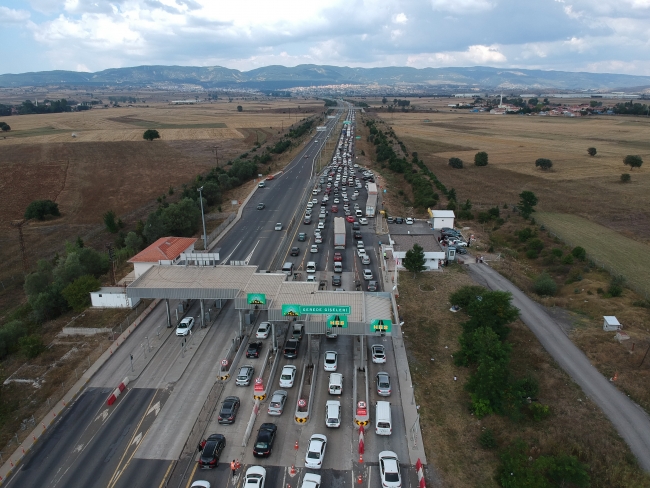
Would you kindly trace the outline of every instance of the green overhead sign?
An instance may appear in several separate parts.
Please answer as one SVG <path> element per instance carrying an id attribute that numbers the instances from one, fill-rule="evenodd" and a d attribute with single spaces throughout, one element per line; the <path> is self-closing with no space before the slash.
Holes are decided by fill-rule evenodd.
<path id="1" fill-rule="evenodd" d="M 347 316 L 345 315 L 330 315 L 327 319 L 327 328 L 348 328 Z"/>
<path id="2" fill-rule="evenodd" d="M 311 314 L 326 314 L 349 315 L 351 312 L 351 306 L 321 305 L 313 305 L 283 304 L 282 307 L 282 316 L 295 316 Z"/>
<path id="3" fill-rule="evenodd" d="M 266 303 L 266 299 L 265 294 L 257 293 L 248 293 L 247 296 L 247 304 L 260 305 L 262 305 Z"/>
<path id="4" fill-rule="evenodd" d="M 392 321 L 387 319 L 373 319 L 370 323 L 370 331 L 373 332 L 387 332 L 385 333 L 391 332 Z"/>

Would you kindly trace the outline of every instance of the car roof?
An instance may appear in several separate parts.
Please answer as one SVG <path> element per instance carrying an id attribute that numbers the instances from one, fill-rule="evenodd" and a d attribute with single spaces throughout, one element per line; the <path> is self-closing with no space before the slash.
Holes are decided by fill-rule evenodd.
<path id="1" fill-rule="evenodd" d="M 265 476 L 266 472 L 265 468 L 261 466 L 252 466 L 246 470 L 246 475 L 252 474 L 255 474 Z"/>
<path id="2" fill-rule="evenodd" d="M 283 367 L 283 371 L 286 370 L 290 370 L 294 371 L 296 370 L 296 366 L 292 365 L 286 365 L 284 366 Z"/>
<path id="3" fill-rule="evenodd" d="M 208 441 L 213 440 L 218 440 L 225 439 L 224 435 L 220 434 L 211 434 L 207 439 Z"/>
<path id="4" fill-rule="evenodd" d="M 235 396 L 229 396 L 224 399 L 224 402 L 231 401 L 238 401 L 240 400 L 239 397 Z"/>

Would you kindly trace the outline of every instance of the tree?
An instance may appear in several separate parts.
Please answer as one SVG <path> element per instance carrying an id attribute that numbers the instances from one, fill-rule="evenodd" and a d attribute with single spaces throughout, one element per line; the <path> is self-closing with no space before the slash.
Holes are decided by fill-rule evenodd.
<path id="1" fill-rule="evenodd" d="M 60 216 L 60 212 L 58 206 L 58 204 L 49 199 L 47 200 L 37 200 L 30 203 L 25 211 L 24 218 L 28 220 L 35 218 L 38 220 L 44 220 L 46 216 L 50 215 L 53 216 Z"/>
<path id="2" fill-rule="evenodd" d="M 91 304 L 90 296 L 90 292 L 99 290 L 101 285 L 98 279 L 90 275 L 83 275 L 64 288 L 61 293 L 66 300 L 69 306 L 76 312 L 82 311 Z"/>
<path id="3" fill-rule="evenodd" d="M 623 183 L 627 183 L 631 181 L 631 175 L 628 173 L 623 173 L 622 175 L 621 173 L 620 181 Z"/>
<path id="4" fill-rule="evenodd" d="M 119 229 L 116 219 L 116 213 L 112 210 L 108 210 L 103 216 L 103 220 L 107 230 L 112 233 L 117 233 Z"/>
<path id="5" fill-rule="evenodd" d="M 243 107 L 240 105 L 237 106 L 237 111 L 240 112 L 244 111 L 243 110 Z"/>
<path id="6" fill-rule="evenodd" d="M 143 135 L 143 139 L 150 141 L 152 141 L 155 139 L 159 139 L 160 135 L 158 131 L 154 129 L 149 129 L 145 131 Z"/>
<path id="7" fill-rule="evenodd" d="M 534 283 L 534 289 L 537 294 L 541 296 L 554 296 L 557 292 L 557 285 L 550 275 L 544 272 L 540 274 Z"/>
<path id="8" fill-rule="evenodd" d="M 538 200 L 534 193 L 530 191 L 524 191 L 519 194 L 520 200 L 518 207 L 522 215 L 525 219 L 529 218 L 531 213 L 535 212 L 534 208 L 537 204 Z"/>
<path id="9" fill-rule="evenodd" d="M 641 157 L 637 155 L 627 155 L 624 159 L 624 164 L 630 166 L 631 169 L 638 168 L 643 164 L 643 161 Z"/>
<path id="10" fill-rule="evenodd" d="M 19 338 L 19 343 L 21 351 L 29 360 L 35 358 L 47 349 L 41 337 L 35 334 Z"/>
<path id="11" fill-rule="evenodd" d="M 487 152 L 482 151 L 477 153 L 476 154 L 474 160 L 475 165 L 478 166 L 487 166 L 488 162 L 488 156 Z"/>
<path id="12" fill-rule="evenodd" d="M 544 158 L 540 158 L 535 161 L 535 167 L 539 167 L 543 170 L 547 170 L 551 168 L 553 164 L 551 160 Z"/>
<path id="13" fill-rule="evenodd" d="M 383 97 L 382 99 L 382 103 L 384 106 L 387 102 L 387 101 L 386 97 Z"/>
<path id="14" fill-rule="evenodd" d="M 142 247 L 143 241 L 142 237 L 135 233 L 134 231 L 129 232 L 125 238 L 125 247 L 132 250 L 132 251 L 137 253 Z"/>
<path id="15" fill-rule="evenodd" d="M 10 131 L 11 129 L 11 128 L 6 122 L 0 121 L 0 130 L 4 131 L 2 132 Z"/>
<path id="16" fill-rule="evenodd" d="M 597 149 L 595 147 L 591 147 L 587 149 L 588 154 L 593 157 L 594 156 L 597 154 Z"/>
<path id="17" fill-rule="evenodd" d="M 449 159 L 449 165 L 453 168 L 458 169 L 462 169 L 463 167 L 463 162 L 460 158 L 454 157 L 453 157 Z"/>
<path id="18" fill-rule="evenodd" d="M 414 278 L 416 274 L 426 269 L 425 262 L 425 258 L 423 249 L 420 245 L 416 243 L 413 248 L 407 251 L 404 259 L 402 263 L 405 268 L 409 271 L 414 273 Z"/>

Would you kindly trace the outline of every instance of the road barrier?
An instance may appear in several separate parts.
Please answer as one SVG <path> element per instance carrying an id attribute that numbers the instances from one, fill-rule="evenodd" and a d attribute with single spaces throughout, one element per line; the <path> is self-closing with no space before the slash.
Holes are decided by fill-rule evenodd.
<path id="1" fill-rule="evenodd" d="M 316 377 L 318 368 L 313 365 L 303 364 L 303 369 L 300 387 L 298 394 L 299 399 L 296 405 L 294 417 L 296 423 L 303 424 L 309 420 L 313 399 L 316 381 Z M 308 395 L 303 395 L 303 390 L 306 380 L 310 381 L 310 390 Z"/>
<path id="2" fill-rule="evenodd" d="M 422 464 L 420 459 L 418 457 L 416 464 L 416 469 L 418 477 L 419 488 L 424 488 L 426 487 L 425 480 L 423 472 L 423 464 Z"/>
<path id="3" fill-rule="evenodd" d="M 112 393 L 109 397 L 107 401 L 107 405 L 110 406 L 114 404 L 114 403 L 127 386 L 129 382 L 129 378 L 127 375 L 120 384 Z"/>

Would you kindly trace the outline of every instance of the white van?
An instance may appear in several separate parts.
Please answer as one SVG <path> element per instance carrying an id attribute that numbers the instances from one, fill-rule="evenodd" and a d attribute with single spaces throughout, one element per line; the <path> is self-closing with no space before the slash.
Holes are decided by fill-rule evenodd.
<path id="1" fill-rule="evenodd" d="M 376 435 L 391 435 L 392 431 L 391 405 L 390 402 L 382 401 L 378 401 L 376 404 Z"/>
<path id="2" fill-rule="evenodd" d="M 293 272 L 294 267 L 292 262 L 285 262 L 282 268 L 282 272 L 289 276 L 290 276 L 294 273 Z"/>
<path id="3" fill-rule="evenodd" d="M 307 263 L 306 270 L 307 273 L 316 273 L 316 263 L 312 261 L 311 261 Z"/>
<path id="4" fill-rule="evenodd" d="M 330 394 L 337 395 L 341 395 L 342 393 L 343 381 L 343 377 L 341 373 L 331 373 L 329 376 L 329 388 L 328 390 Z M 388 402 L 383 402 L 386 403 Z"/>
<path id="5" fill-rule="evenodd" d="M 356 217 L 363 217 L 363 212 L 359 209 L 358 209 L 355 211 Z"/>
<path id="6" fill-rule="evenodd" d="M 340 427 L 341 421 L 341 407 L 339 401 L 330 400 L 326 402 L 326 407 L 325 418 L 326 426 L 332 428 L 336 428 Z"/>

